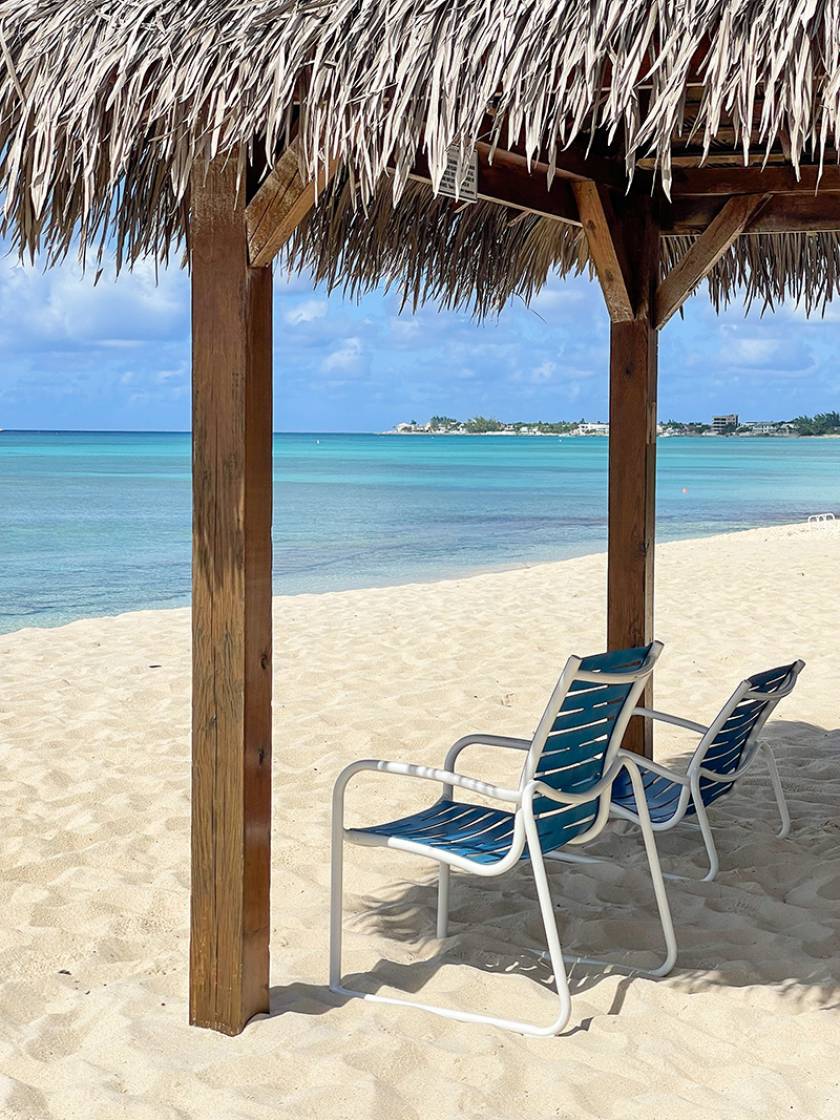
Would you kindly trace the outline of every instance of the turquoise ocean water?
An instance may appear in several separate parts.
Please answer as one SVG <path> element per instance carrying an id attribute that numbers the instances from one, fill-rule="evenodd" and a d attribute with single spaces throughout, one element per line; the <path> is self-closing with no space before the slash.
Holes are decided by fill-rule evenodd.
<path id="1" fill-rule="evenodd" d="M 418 581 L 558 559 L 600 551 L 606 547 L 607 443 L 604 438 L 448 437 L 300 434 L 275 436 L 274 591 L 293 594 Z M 186 434 L 6 432 L 0 433 L 0 633 L 28 626 L 54 625 L 81 617 L 187 604 L 190 585 L 190 437 Z M 803 520 L 811 513 L 830 510 L 840 515 L 840 440 L 672 438 L 659 441 L 656 532 L 662 540 Z"/>

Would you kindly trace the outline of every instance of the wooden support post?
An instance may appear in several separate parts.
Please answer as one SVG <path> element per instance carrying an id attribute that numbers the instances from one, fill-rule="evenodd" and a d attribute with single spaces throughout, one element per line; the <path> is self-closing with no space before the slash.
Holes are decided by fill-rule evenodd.
<path id="1" fill-rule="evenodd" d="M 254 1014 L 268 1012 L 271 756 L 272 270 L 249 267 L 244 192 L 237 193 L 237 164 L 232 158 L 195 171 L 191 189 L 193 437 L 193 656 L 192 867 L 190 970 L 190 1022 L 230 1034 L 238 1034 Z"/>
<path id="2" fill-rule="evenodd" d="M 608 646 L 613 649 L 643 645 L 653 640 L 653 609 L 657 355 L 657 334 L 653 320 L 659 264 L 659 233 L 649 199 L 628 199 L 622 211 L 624 241 L 631 266 L 635 316 L 632 321 L 611 323 L 609 439 Z M 624 742 L 626 747 L 651 758 L 652 734 L 649 722 L 633 717 Z M 642 703 L 652 704 L 652 685 L 648 686 Z"/>

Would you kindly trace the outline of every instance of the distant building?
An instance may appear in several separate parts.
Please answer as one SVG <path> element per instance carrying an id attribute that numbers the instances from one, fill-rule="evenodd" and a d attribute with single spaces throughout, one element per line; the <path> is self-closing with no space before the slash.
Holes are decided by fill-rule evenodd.
<path id="1" fill-rule="evenodd" d="M 714 416 L 712 422 L 712 429 L 714 434 L 724 434 L 737 428 L 739 424 L 739 418 L 737 414 L 724 415 Z"/>
<path id="2" fill-rule="evenodd" d="M 609 436 L 609 424 L 597 422 L 583 422 L 575 428 L 571 434 L 578 435 L 588 435 Z"/>

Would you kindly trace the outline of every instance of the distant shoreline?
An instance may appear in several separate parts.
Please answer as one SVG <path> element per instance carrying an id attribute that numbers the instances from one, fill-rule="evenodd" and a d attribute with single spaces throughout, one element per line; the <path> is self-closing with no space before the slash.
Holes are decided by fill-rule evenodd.
<path id="1" fill-rule="evenodd" d="M 587 433 L 565 432 L 561 433 L 543 432 L 450 432 L 378 430 L 374 431 L 327 431 L 281 430 L 272 432 L 272 437 L 295 436 L 327 437 L 384 436 L 422 436 L 439 438 L 452 437 L 470 437 L 571 438 L 585 438 L 608 439 L 608 434 L 593 432 Z M 135 436 L 191 436 L 191 431 L 179 429 L 96 429 L 0 428 L 0 435 Z M 713 439 L 808 440 L 840 440 L 840 433 L 816 435 L 794 433 L 774 434 L 764 433 L 748 434 L 688 433 L 671 432 L 658 434 L 657 438 Z"/>
<path id="2" fill-rule="evenodd" d="M 499 437 L 504 438 L 595 439 L 609 439 L 608 433 L 591 432 L 587 433 L 567 432 L 562 433 L 542 432 L 516 432 L 512 431 L 492 432 L 457 432 L 401 431 L 390 430 L 370 433 L 317 433 L 322 435 L 349 435 L 366 434 L 382 436 L 447 438 L 478 438 Z M 657 434 L 657 439 L 687 439 L 764 440 L 771 441 L 794 440 L 840 440 L 840 433 L 819 435 L 807 435 L 796 433 L 772 434 L 767 433 L 755 434 L 686 433 L 669 432 Z M 302 435 L 315 434 L 315 433 L 275 433 L 276 435 L 293 434 Z"/>

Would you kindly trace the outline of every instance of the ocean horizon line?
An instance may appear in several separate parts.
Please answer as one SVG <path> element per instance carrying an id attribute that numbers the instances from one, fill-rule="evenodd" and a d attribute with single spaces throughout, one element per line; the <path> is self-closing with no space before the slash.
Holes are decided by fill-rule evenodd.
<path id="1" fill-rule="evenodd" d="M 578 433 L 568 432 L 558 433 L 494 431 L 478 432 L 454 431 L 422 431 L 401 432 L 395 429 L 280 429 L 272 431 L 272 438 L 286 435 L 303 436 L 395 436 L 416 438 L 425 436 L 437 439 L 448 437 L 461 439 L 470 436 L 476 436 L 483 439 L 501 437 L 508 439 L 511 435 L 534 436 L 545 436 L 551 438 L 563 438 L 574 435 L 576 439 L 586 438 L 609 439 L 608 433 Z M 192 436 L 192 429 L 168 428 L 96 428 L 0 427 L 0 435 L 74 435 L 93 436 L 97 435 L 156 436 Z M 705 433 L 671 431 L 660 434 L 660 438 L 717 439 L 732 439 L 733 433 Z M 792 436 L 788 434 L 786 438 L 827 439 L 840 438 L 834 434 L 822 435 Z M 767 435 L 760 433 L 753 434 L 739 433 L 737 439 L 768 439 Z M 577 423 L 563 420 L 550 423 Z M 678 421 L 678 423 L 697 423 L 694 421 Z M 583 421 L 588 424 L 597 422 Z"/>
<path id="2" fill-rule="evenodd" d="M 192 429 L 168 428 L 49 428 L 45 427 L 23 428 L 8 428 L 0 428 L 0 433 L 12 434 L 49 435 L 192 435 Z M 390 434 L 385 432 L 361 430 L 344 431 L 332 430 L 300 430 L 282 429 L 272 431 L 272 435 L 369 435 Z"/>

